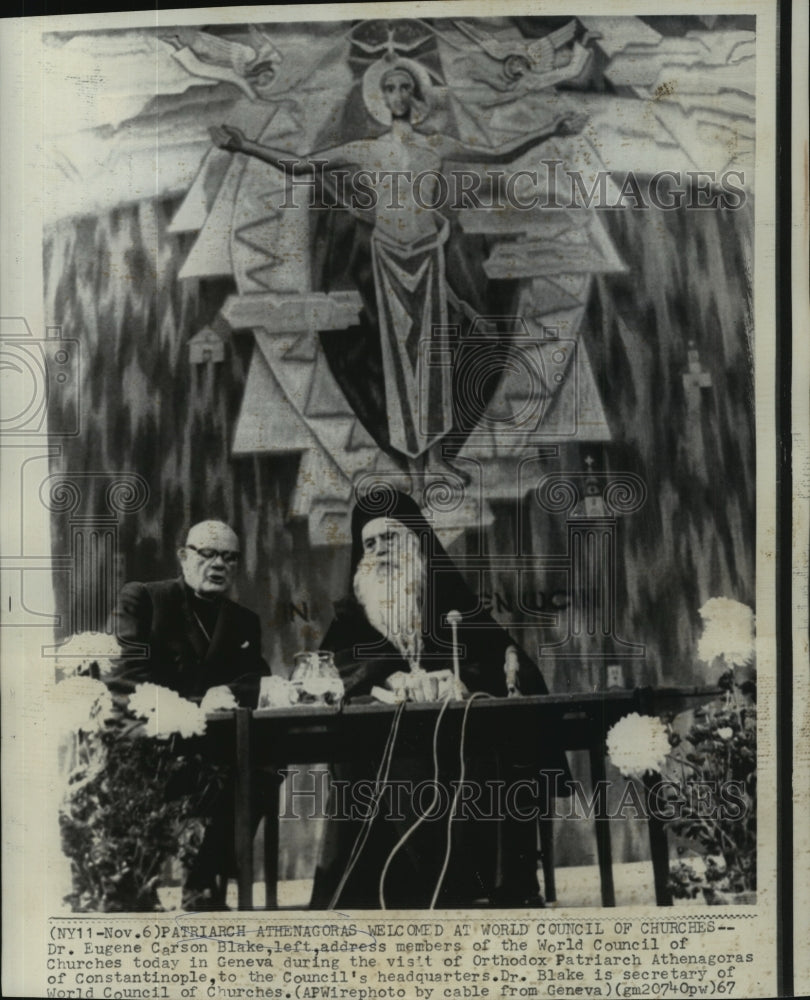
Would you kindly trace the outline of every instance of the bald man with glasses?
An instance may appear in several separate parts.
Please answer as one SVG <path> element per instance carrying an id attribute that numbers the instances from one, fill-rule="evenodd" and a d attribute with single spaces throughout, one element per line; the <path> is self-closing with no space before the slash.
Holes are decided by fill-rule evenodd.
<path id="1" fill-rule="evenodd" d="M 130 693 L 136 684 L 149 681 L 169 687 L 188 698 L 202 698 L 210 688 L 228 686 L 240 704 L 255 707 L 261 675 L 270 674 L 261 654 L 261 631 L 258 616 L 226 597 L 240 560 L 240 544 L 235 532 L 226 524 L 211 520 L 193 525 L 178 552 L 181 574 L 180 578 L 146 583 L 130 582 L 122 587 L 112 621 L 113 630 L 126 649 L 133 649 L 132 655 L 125 656 L 108 682 L 119 693 Z M 132 644 L 147 645 L 147 654 L 139 659 Z"/>
<path id="2" fill-rule="evenodd" d="M 261 676 L 271 673 L 261 654 L 261 631 L 258 616 L 226 597 L 240 561 L 240 542 L 232 529 L 222 522 L 210 520 L 193 525 L 178 553 L 181 575 L 177 579 L 127 583 L 121 589 L 111 624 L 125 652 L 111 675 L 104 678 L 113 693 L 130 694 L 138 683 L 151 682 L 173 689 L 185 698 L 201 700 L 213 688 L 229 688 L 238 704 L 255 708 Z M 224 910 L 228 878 L 235 870 L 233 843 L 233 779 L 231 775 L 217 793 L 213 793 L 200 810 L 209 819 L 201 850 L 192 868 L 184 874 L 183 905 L 184 910 Z"/>

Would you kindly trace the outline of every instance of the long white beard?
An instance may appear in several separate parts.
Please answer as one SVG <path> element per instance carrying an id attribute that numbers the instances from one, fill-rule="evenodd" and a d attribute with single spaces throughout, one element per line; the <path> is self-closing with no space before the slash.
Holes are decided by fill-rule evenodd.
<path id="1" fill-rule="evenodd" d="M 393 555 L 389 564 L 378 565 L 374 555 L 364 555 L 359 564 L 353 581 L 355 594 L 371 625 L 391 642 L 412 665 L 417 665 L 422 643 L 422 573 L 423 565 L 421 555 L 417 549 L 400 554 L 399 558 Z"/>

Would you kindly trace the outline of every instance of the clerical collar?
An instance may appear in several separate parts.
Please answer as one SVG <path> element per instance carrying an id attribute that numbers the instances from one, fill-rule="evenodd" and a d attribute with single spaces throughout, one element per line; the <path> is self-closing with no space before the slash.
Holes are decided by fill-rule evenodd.
<path id="1" fill-rule="evenodd" d="M 198 595 L 185 583 L 186 592 L 192 612 L 206 637 L 210 643 L 215 630 L 222 604 L 221 596 L 217 595 L 207 598 Z"/>
<path id="2" fill-rule="evenodd" d="M 204 606 L 218 608 L 223 596 L 217 594 L 208 597 L 198 595 L 188 584 L 184 582 L 184 586 L 187 596 Z"/>

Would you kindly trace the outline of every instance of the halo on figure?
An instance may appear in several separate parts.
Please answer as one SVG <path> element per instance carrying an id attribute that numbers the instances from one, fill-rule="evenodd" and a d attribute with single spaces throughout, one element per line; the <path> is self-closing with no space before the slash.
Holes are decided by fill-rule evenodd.
<path id="1" fill-rule="evenodd" d="M 414 96 L 410 119 L 413 125 L 419 124 L 427 118 L 432 108 L 432 87 L 429 73 L 420 63 L 406 57 L 388 55 L 373 63 L 363 76 L 363 99 L 368 110 L 375 119 L 385 125 L 391 125 L 392 115 L 384 100 L 382 89 L 383 78 L 390 72 L 397 71 L 407 73 L 414 82 Z"/>

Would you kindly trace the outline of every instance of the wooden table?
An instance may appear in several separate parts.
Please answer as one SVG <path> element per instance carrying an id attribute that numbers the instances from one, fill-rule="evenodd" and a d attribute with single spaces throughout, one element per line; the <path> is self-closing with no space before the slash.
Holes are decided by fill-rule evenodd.
<path id="1" fill-rule="evenodd" d="M 349 703 L 342 707 L 308 706 L 260 710 L 243 709 L 209 716 L 209 734 L 236 766 L 236 815 L 235 826 L 239 909 L 253 909 L 253 824 L 250 813 L 258 771 L 267 796 L 264 804 L 266 909 L 277 909 L 278 843 L 281 772 L 290 764 L 379 759 L 393 721 L 395 706 L 376 703 Z M 483 746 L 500 753 L 507 762 L 532 762 L 539 770 L 558 750 L 588 750 L 592 788 L 605 779 L 605 739 L 608 729 L 629 712 L 652 716 L 680 712 L 717 697 L 719 690 L 695 687 L 623 690 L 580 694 L 563 694 L 475 700 L 469 711 L 467 725 L 467 747 Z M 397 753 L 428 757 L 432 752 L 432 734 L 441 703 L 407 703 L 402 717 L 396 745 Z M 657 904 L 670 906 L 672 901 L 667 885 L 669 862 L 666 829 L 659 817 L 647 816 Z M 601 796 L 595 811 L 596 842 L 603 906 L 615 906 L 610 831 Z M 458 734 L 466 703 L 459 700 L 447 706 L 441 730 Z"/>

